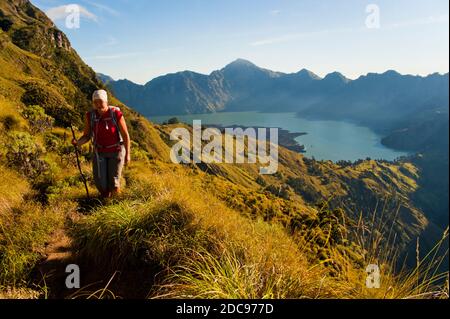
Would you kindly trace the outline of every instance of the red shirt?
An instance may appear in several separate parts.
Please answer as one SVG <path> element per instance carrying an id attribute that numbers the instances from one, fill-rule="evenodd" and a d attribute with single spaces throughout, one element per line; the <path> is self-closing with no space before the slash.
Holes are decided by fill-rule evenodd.
<path id="1" fill-rule="evenodd" d="M 105 147 L 107 146 L 111 146 L 119 143 L 120 141 L 118 132 L 118 128 L 114 123 L 109 111 L 100 116 L 98 112 L 94 111 L 96 116 L 96 120 L 94 126 L 94 139 L 98 147 L 97 151 L 100 153 L 109 153 L 118 152 L 121 150 L 121 146 L 111 147 Z M 123 113 L 119 109 L 112 107 L 113 111 L 115 114 L 117 125 L 118 125 L 123 115 Z M 90 122 L 91 119 L 89 111 L 87 114 Z"/>

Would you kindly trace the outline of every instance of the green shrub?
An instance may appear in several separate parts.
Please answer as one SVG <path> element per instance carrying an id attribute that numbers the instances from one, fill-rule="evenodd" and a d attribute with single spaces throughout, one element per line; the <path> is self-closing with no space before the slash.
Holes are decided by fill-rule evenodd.
<path id="1" fill-rule="evenodd" d="M 57 135 L 51 133 L 44 135 L 44 144 L 47 151 L 52 152 L 56 152 L 60 146 L 61 140 Z"/>
<path id="2" fill-rule="evenodd" d="M 39 105 L 45 110 L 45 113 L 54 118 L 57 126 L 68 127 L 71 125 L 80 126 L 80 117 L 67 103 L 64 97 L 59 94 L 56 90 L 37 81 L 22 83 L 23 88 L 27 91 L 22 95 L 22 101 L 26 106 Z"/>
<path id="3" fill-rule="evenodd" d="M 16 169 L 24 175 L 32 180 L 35 179 L 47 170 L 48 166 L 46 162 L 40 159 L 40 157 L 43 153 L 43 149 L 39 146 L 30 134 L 22 132 L 13 131 L 8 135 L 10 143 L 6 147 L 6 157 L 8 165 Z"/>
<path id="4" fill-rule="evenodd" d="M 70 166 L 75 164 L 76 162 L 76 156 L 73 145 L 63 144 L 59 144 L 56 151 L 60 158 L 60 164 L 64 166 Z"/>
<path id="5" fill-rule="evenodd" d="M 180 122 L 178 118 L 174 117 L 172 118 L 171 118 L 166 122 L 169 124 L 179 124 Z"/>
<path id="6" fill-rule="evenodd" d="M 42 133 L 53 127 L 54 119 L 46 114 L 44 109 L 41 107 L 36 105 L 32 105 L 25 108 L 22 112 L 23 117 L 28 120 L 30 126 L 30 130 L 32 134 Z"/>
<path id="7" fill-rule="evenodd" d="M 1 17 L 3 18 L 0 18 L 0 29 L 1 29 L 6 32 L 8 32 L 13 24 L 13 22 L 9 19 L 5 17 Z M 1 44 L 1 39 L 0 42 Z"/>
<path id="8" fill-rule="evenodd" d="M 146 151 L 141 148 L 137 142 L 133 141 L 131 141 L 131 156 L 133 161 L 148 161 L 151 157 L 151 155 Z"/>
<path id="9" fill-rule="evenodd" d="M 286 185 L 268 185 L 266 188 L 265 186 L 265 190 L 276 196 L 284 199 L 289 200 L 290 196 L 289 191 L 289 187 Z"/>
<path id="10" fill-rule="evenodd" d="M 10 131 L 18 128 L 20 122 L 16 116 L 12 115 L 5 115 L 1 120 L 5 129 L 5 130 Z"/>
<path id="11" fill-rule="evenodd" d="M 256 183 L 263 187 L 267 186 L 267 184 L 265 180 L 260 176 L 258 176 L 256 180 Z"/>
<path id="12" fill-rule="evenodd" d="M 287 184 L 292 187 L 294 191 L 298 194 L 303 197 L 304 200 L 309 202 L 312 203 L 317 203 L 321 200 L 321 196 L 310 184 L 306 182 L 301 178 L 297 178 L 289 177 L 287 181 Z"/>

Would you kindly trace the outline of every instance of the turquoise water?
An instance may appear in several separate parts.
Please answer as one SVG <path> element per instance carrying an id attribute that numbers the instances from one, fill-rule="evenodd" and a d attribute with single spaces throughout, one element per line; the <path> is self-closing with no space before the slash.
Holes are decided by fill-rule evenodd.
<path id="1" fill-rule="evenodd" d="M 191 124 L 193 120 L 201 120 L 203 124 L 215 124 L 225 126 L 239 125 L 253 127 L 279 127 L 294 133 L 300 133 L 304 132 L 308 134 L 296 138 L 297 142 L 306 146 L 306 151 L 305 156 L 321 160 L 330 160 L 334 161 L 343 160 L 348 160 L 353 161 L 366 158 L 392 160 L 400 156 L 407 155 L 407 153 L 387 148 L 380 143 L 382 137 L 377 134 L 369 128 L 342 121 L 321 121 L 298 118 L 295 113 L 270 113 L 248 112 L 226 112 L 222 113 L 217 113 L 176 116 L 180 121 Z M 161 123 L 175 116 L 162 116 L 158 117 L 151 117 L 150 120 L 157 123 Z"/>

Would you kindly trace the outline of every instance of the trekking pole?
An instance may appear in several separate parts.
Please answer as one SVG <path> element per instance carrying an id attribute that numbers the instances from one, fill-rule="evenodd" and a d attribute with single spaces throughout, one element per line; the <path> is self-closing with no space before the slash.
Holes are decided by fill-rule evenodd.
<path id="1" fill-rule="evenodd" d="M 81 164 L 79 157 L 79 151 L 77 146 L 74 146 L 75 148 L 76 157 L 77 161 L 77 165 L 80 172 L 81 177 L 85 186 L 87 197 L 89 200 L 90 198 L 89 192 L 88 188 L 87 181 L 82 171 Z M 77 140 L 76 139 L 76 137 L 75 132 L 72 126 L 70 126 L 72 133 L 73 139 Z"/>

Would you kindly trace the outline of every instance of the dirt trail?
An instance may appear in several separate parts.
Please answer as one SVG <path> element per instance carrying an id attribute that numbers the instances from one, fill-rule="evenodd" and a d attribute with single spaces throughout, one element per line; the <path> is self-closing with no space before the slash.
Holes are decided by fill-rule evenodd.
<path id="1" fill-rule="evenodd" d="M 153 280 L 156 270 L 145 267 L 141 268 L 123 269 L 111 270 L 113 269 L 105 269 L 88 261 L 80 259 L 74 250 L 68 230 L 71 227 L 66 225 L 63 229 L 60 229 L 55 232 L 51 240 L 42 252 L 45 257 L 42 261 L 38 263 L 33 272 L 33 283 L 40 287 L 46 287 L 48 292 L 47 298 L 53 299 L 72 298 L 97 298 L 102 292 L 106 286 L 113 293 L 103 292 L 103 297 L 118 298 L 128 298 L 139 299 L 146 298 L 153 285 Z M 84 215 L 89 214 L 103 204 L 96 200 L 91 200 L 81 199 L 79 202 L 78 212 L 72 213 L 69 217 L 69 225 L 77 221 Z M 77 264 L 80 268 L 80 275 L 81 289 L 68 289 L 65 284 L 68 273 L 66 273 L 66 267 L 71 264 Z"/>
<path id="2" fill-rule="evenodd" d="M 54 234 L 50 243 L 46 247 L 43 252 L 43 255 L 47 257 L 41 261 L 36 267 L 33 274 L 34 279 L 34 283 L 41 287 L 46 287 L 48 290 L 48 298 L 63 298 L 67 296 L 63 290 L 67 290 L 65 286 L 65 279 L 67 274 L 65 272 L 67 265 L 73 263 L 74 257 L 72 252 L 71 241 L 64 230 L 58 230 Z"/>

